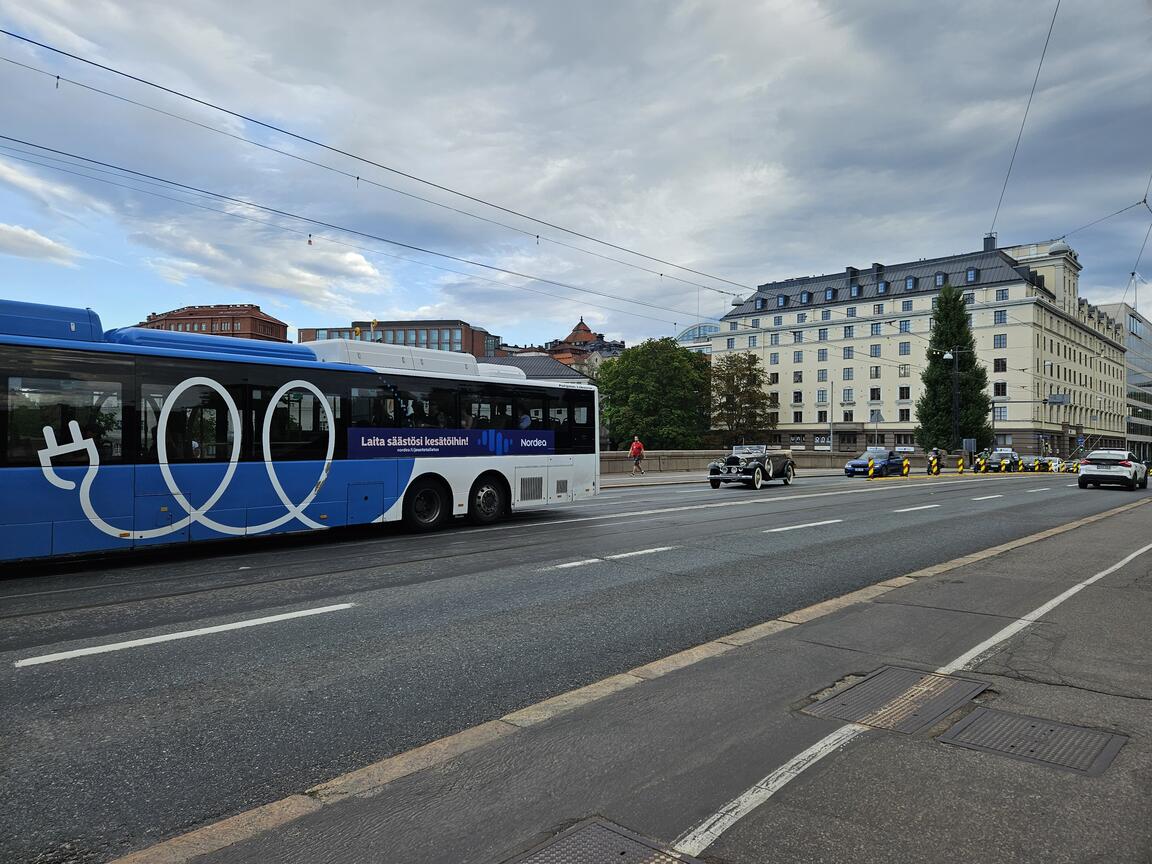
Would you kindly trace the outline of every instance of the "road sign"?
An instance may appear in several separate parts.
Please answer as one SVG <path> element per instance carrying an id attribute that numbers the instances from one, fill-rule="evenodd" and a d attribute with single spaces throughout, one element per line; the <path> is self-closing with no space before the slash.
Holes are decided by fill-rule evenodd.
<path id="1" fill-rule="evenodd" d="M 1052 405 L 1065 405 L 1069 404 L 1069 394 L 1053 393 L 1046 396 L 1047 404 Z"/>
<path id="2" fill-rule="evenodd" d="M 967 452 L 971 453 L 977 450 L 975 438 L 964 438 L 962 442 L 962 449 Z"/>
<path id="3" fill-rule="evenodd" d="M 1079 447 L 1083 447 L 1085 443 L 1085 437 L 1080 435 L 1077 439 L 1077 446 Z"/>

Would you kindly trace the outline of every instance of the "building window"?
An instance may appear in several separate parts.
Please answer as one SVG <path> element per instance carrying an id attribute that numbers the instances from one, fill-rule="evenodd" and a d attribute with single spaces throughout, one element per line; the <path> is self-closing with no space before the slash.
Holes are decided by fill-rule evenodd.
<path id="1" fill-rule="evenodd" d="M 818 331 L 818 341 L 828 341 L 828 328 L 820 328 Z"/>
<path id="2" fill-rule="evenodd" d="M 904 300 L 901 304 L 901 312 L 909 312 L 913 310 L 913 300 Z"/>
<path id="3" fill-rule="evenodd" d="M 766 304 L 764 298 L 758 296 L 755 300 L 754 308 L 758 311 L 764 309 Z"/>
<path id="4" fill-rule="evenodd" d="M 999 397 L 1007 397 L 1007 386 L 1006 382 L 996 382 L 993 384 L 994 392 L 994 396 Z"/>
<path id="5" fill-rule="evenodd" d="M 774 346 L 780 344 L 780 335 L 777 331 L 769 334 L 770 344 Z"/>
<path id="6" fill-rule="evenodd" d="M 910 328 L 911 322 L 907 319 L 898 322 L 898 328 L 899 332 L 904 333 L 910 332 Z"/>
<path id="7" fill-rule="evenodd" d="M 910 433 L 895 433 L 895 444 L 898 446 L 910 446 L 914 444 L 914 435 Z"/>
<path id="8" fill-rule="evenodd" d="M 730 350 L 735 349 L 735 338 L 730 337 L 726 339 L 726 347 Z"/>
<path id="9" fill-rule="evenodd" d="M 909 364 L 900 364 L 898 368 L 898 377 L 906 378 L 910 376 L 910 368 Z"/>
<path id="10" fill-rule="evenodd" d="M 869 366 L 869 378 L 874 380 L 881 378 L 881 367 L 877 365 Z"/>
<path id="11" fill-rule="evenodd" d="M 854 338 L 854 325 L 847 325 L 843 327 L 843 338 L 846 339 Z"/>
<path id="12" fill-rule="evenodd" d="M 1007 362 L 1005 358 L 994 358 L 994 372 L 1007 372 Z"/>
<path id="13" fill-rule="evenodd" d="M 828 422 L 828 410 L 819 410 L 818 413 L 818 417 L 817 422 L 820 424 L 824 424 Z"/>
<path id="14" fill-rule="evenodd" d="M 942 272 L 937 272 L 934 277 L 935 287 L 942 287 L 946 284 L 947 280 L 947 274 Z"/>
<path id="15" fill-rule="evenodd" d="M 875 358 L 879 358 L 881 355 L 881 346 L 878 342 L 870 345 L 869 356 Z"/>
<path id="16" fill-rule="evenodd" d="M 842 371 L 842 379 L 846 381 L 853 380 L 854 376 L 854 371 L 852 367 L 844 367 Z"/>
<path id="17" fill-rule="evenodd" d="M 802 383 L 803 379 L 803 370 L 794 370 L 793 375 L 793 383 Z"/>
<path id="18" fill-rule="evenodd" d="M 778 308 L 784 308 L 787 304 L 787 295 L 778 295 L 776 299 L 776 304 Z"/>
<path id="19" fill-rule="evenodd" d="M 910 422 L 910 409 L 902 408 L 898 410 L 898 422 Z"/>
<path id="20" fill-rule="evenodd" d="M 800 296 L 800 300 L 801 304 L 807 305 L 811 302 L 812 292 L 808 291 L 802 291 Z"/>
<path id="21" fill-rule="evenodd" d="M 963 301 L 965 305 L 972 305 L 975 301 L 975 296 L 974 292 L 965 292 L 963 295 Z"/>
<path id="22" fill-rule="evenodd" d="M 847 307 L 845 311 L 845 316 L 851 318 L 857 317 L 857 307 Z"/>
<path id="23" fill-rule="evenodd" d="M 910 348 L 911 344 L 910 342 L 900 342 L 899 345 L 899 356 L 909 356 L 911 352 Z"/>
<path id="24" fill-rule="evenodd" d="M 797 315 L 796 322 L 798 324 L 802 324 L 806 323 L 807 319 L 807 313 L 800 313 Z"/>
<path id="25" fill-rule="evenodd" d="M 880 315 L 884 314 L 884 303 L 873 304 L 873 315 Z"/>
<path id="26" fill-rule="evenodd" d="M 1005 301 L 1009 300 L 1009 289 L 1006 288 L 996 289 L 995 297 L 996 301 Z"/>
<path id="27" fill-rule="evenodd" d="M 831 310 L 827 309 L 823 309 L 825 310 L 821 310 L 821 321 L 827 321 L 831 319 Z"/>
<path id="28" fill-rule="evenodd" d="M 793 344 L 803 343 L 804 339 L 803 340 L 804 332 L 799 330 L 797 331 L 792 331 Z"/>
<path id="29" fill-rule="evenodd" d="M 845 346 L 842 350 L 842 358 L 847 360 L 854 359 L 854 346 Z"/>
<path id="30" fill-rule="evenodd" d="M 769 355 L 769 365 L 779 365 L 779 354 L 774 352 Z"/>
<path id="31" fill-rule="evenodd" d="M 825 301 L 831 301 L 835 300 L 836 296 L 836 289 L 832 288 L 826 288 L 824 297 Z"/>
<path id="32" fill-rule="evenodd" d="M 854 403 L 854 388 L 843 388 L 842 393 L 842 401 L 846 403 Z"/>
<path id="33" fill-rule="evenodd" d="M 1007 325 L 1007 310 L 994 310 L 994 325 Z"/>
<path id="34" fill-rule="evenodd" d="M 995 406 L 993 410 L 994 414 L 994 420 L 999 421 L 1008 421 L 1008 410 L 1007 406 Z"/>
<path id="35" fill-rule="evenodd" d="M 977 268 L 968 268 L 966 271 L 966 282 L 970 284 L 977 282 L 979 272 Z"/>
<path id="36" fill-rule="evenodd" d="M 750 335 L 748 338 L 748 347 L 753 348 L 758 347 L 758 337 L 755 335 Z"/>
<path id="37" fill-rule="evenodd" d="M 828 371 L 826 368 L 822 368 L 817 371 L 817 382 L 826 382 L 828 379 Z"/>
<path id="38" fill-rule="evenodd" d="M 819 404 L 826 404 L 828 401 L 828 389 L 818 389 L 817 392 L 816 402 Z"/>
<path id="39" fill-rule="evenodd" d="M 898 399 L 903 400 L 910 400 L 910 387 L 906 385 L 898 387 Z"/>
<path id="40" fill-rule="evenodd" d="M 875 322 L 870 325 L 870 336 L 880 336 L 881 334 L 882 324 L 879 322 Z"/>
<path id="41" fill-rule="evenodd" d="M 910 291 L 915 290 L 917 286 L 917 277 L 911 276 L 905 278 L 905 290 Z"/>
<path id="42" fill-rule="evenodd" d="M 881 401 L 881 387 L 871 387 L 869 393 L 869 400 L 872 402 L 876 402 Z"/>
<path id="43" fill-rule="evenodd" d="M 782 316 L 778 315 L 773 317 L 773 326 L 782 326 Z"/>
<path id="44" fill-rule="evenodd" d="M 843 423 L 849 423 L 853 422 L 854 412 L 851 410 L 843 410 Z M 850 435 L 842 433 L 840 439 L 842 444 L 849 444 L 849 438 L 852 438 L 852 443 L 854 443 L 856 437 L 854 433 Z"/>
<path id="45" fill-rule="evenodd" d="M 850 298 L 858 298 L 861 293 L 861 289 L 859 284 L 853 283 L 850 287 Z"/>
<path id="46" fill-rule="evenodd" d="M 889 282 L 881 280 L 877 282 L 877 294 L 882 295 L 887 294 Z"/>
<path id="47" fill-rule="evenodd" d="M 822 348 L 818 350 L 818 362 L 826 362 L 828 358 L 828 349 Z"/>
<path id="48" fill-rule="evenodd" d="M 802 391 L 793 391 L 792 398 L 792 404 L 801 404 L 803 401 L 803 395 Z"/>
<path id="49" fill-rule="evenodd" d="M 999 349 L 1003 349 L 1007 348 L 1007 334 L 994 334 L 994 348 Z"/>
<path id="50" fill-rule="evenodd" d="M 753 318 L 751 321 L 751 327 L 754 329 L 760 329 L 761 321 L 757 318 Z"/>
<path id="51" fill-rule="evenodd" d="M 793 411 L 793 423 L 798 424 L 803 424 L 803 411 Z"/>
<path id="52" fill-rule="evenodd" d="M 737 321 L 729 321 L 729 327 L 730 331 L 736 331 L 739 325 Z M 423 333 L 423 331 L 420 332 Z"/>

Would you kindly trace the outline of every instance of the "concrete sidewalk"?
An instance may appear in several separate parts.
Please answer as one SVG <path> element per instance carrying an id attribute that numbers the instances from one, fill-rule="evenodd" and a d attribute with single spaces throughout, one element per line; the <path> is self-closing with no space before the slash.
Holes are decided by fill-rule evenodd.
<path id="1" fill-rule="evenodd" d="M 1145 862 L 1152 854 L 1152 550 L 1085 587 L 1085 581 L 1140 549 L 1152 538 L 1152 507 L 1143 499 L 1112 511 L 818 604 L 476 727 L 125 860 L 227 862 L 503 862 L 588 816 L 599 815 L 665 845 L 683 839 L 756 789 L 760 803 L 691 855 L 729 864 L 916 861 Z M 989 689 L 911 735 L 867 726 L 778 787 L 778 770 L 846 725 L 808 712 L 814 699 L 889 664 L 927 673 L 951 665 L 956 676 L 983 683 Z M 1112 763 L 1098 777 L 944 743 L 936 739 L 979 707 L 1126 736 Z M 961 664 L 973 649 L 1002 637 L 1009 626 L 1021 629 Z M 908 689 L 890 704 L 913 699 Z"/>

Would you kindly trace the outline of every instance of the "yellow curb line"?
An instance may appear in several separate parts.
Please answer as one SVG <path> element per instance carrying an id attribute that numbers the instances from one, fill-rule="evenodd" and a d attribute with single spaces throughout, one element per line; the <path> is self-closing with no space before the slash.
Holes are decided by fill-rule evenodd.
<path id="1" fill-rule="evenodd" d="M 293 795 L 164 841 L 115 860 L 109 864 L 184 864 L 194 858 L 252 838 L 350 796 L 371 797 L 393 781 L 425 769 L 443 765 L 468 752 L 519 731 L 597 701 L 609 695 L 662 676 L 856 604 L 862 603 L 918 580 L 953 570 L 1120 514 L 1151 502 L 1146 498 L 975 553 L 900 576 L 804 608 L 562 694 L 356 770 L 311 788 L 303 795 Z"/>

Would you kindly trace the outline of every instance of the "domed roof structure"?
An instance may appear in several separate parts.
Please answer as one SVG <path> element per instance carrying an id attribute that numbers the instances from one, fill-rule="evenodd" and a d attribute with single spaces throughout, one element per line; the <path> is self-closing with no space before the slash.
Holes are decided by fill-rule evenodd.
<path id="1" fill-rule="evenodd" d="M 581 316 L 579 322 L 564 341 L 570 344 L 578 344 L 596 341 L 596 335 L 590 329 Z"/>
<path id="2" fill-rule="evenodd" d="M 1070 246 L 1064 240 L 1058 240 L 1050 246 L 1047 253 L 1051 255 L 1064 254 L 1074 254 Z"/>

